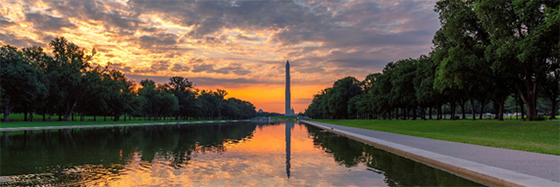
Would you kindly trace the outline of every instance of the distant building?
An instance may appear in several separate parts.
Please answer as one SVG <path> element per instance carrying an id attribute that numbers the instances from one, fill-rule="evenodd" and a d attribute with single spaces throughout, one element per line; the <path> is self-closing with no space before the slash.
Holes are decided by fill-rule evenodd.
<path id="1" fill-rule="evenodd" d="M 260 109 L 256 112 L 260 114 L 263 113 L 265 112 L 261 109 Z"/>

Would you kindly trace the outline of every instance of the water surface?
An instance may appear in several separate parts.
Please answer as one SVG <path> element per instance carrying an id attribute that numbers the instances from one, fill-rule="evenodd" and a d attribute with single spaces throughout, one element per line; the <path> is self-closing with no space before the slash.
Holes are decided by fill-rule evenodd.
<path id="1" fill-rule="evenodd" d="M 32 185 L 39 184 L 101 186 L 161 186 L 165 185 L 180 186 L 346 186 L 479 186 L 479 184 L 367 145 L 314 127 L 294 122 L 265 124 L 249 123 L 235 123 L 157 126 L 122 128 L 88 129 L 29 133 L 9 136 L 8 141 L 3 139 L 1 145 L 0 175 L 9 177 L 11 181 L 2 183 L 0 185 Z"/>

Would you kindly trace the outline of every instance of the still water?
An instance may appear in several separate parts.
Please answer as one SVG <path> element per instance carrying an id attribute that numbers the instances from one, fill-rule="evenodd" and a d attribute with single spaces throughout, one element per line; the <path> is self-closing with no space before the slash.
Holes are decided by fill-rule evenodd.
<path id="1" fill-rule="evenodd" d="M 39 132 L 14 135 L 10 135 L 7 141 L 3 139 L 1 145 L 0 174 L 10 181 L 0 182 L 0 186 L 9 185 L 42 185 L 46 184 L 80 186 L 325 186 L 481 186 L 475 183 L 448 173 L 335 134 L 327 132 L 315 127 L 294 122 L 263 123 L 236 123 L 158 126 L 123 128 L 87 129 L 69 131 Z"/>

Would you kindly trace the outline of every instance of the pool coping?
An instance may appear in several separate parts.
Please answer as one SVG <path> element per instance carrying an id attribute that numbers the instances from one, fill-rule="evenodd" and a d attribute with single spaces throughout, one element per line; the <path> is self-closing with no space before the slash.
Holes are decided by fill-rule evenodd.
<path id="1" fill-rule="evenodd" d="M 216 121 L 205 121 L 183 122 L 176 122 L 154 123 L 143 123 L 123 124 L 119 124 L 97 125 L 84 125 L 62 126 L 56 126 L 34 127 L 22 127 L 4 128 L 0 128 L 0 132 L 21 131 L 45 130 L 71 129 L 92 128 L 97 128 L 120 127 L 125 127 L 132 126 L 130 127 L 143 126 L 168 125 L 182 125 L 191 124 L 212 123 L 216 123 L 239 122 L 248 122 L 253 120 L 218 120 Z"/>
<path id="2" fill-rule="evenodd" d="M 350 132 L 329 127 L 313 122 L 304 120 L 300 120 L 300 122 L 318 127 L 334 133 L 343 135 L 361 142 L 366 143 L 401 156 L 414 160 L 459 176 L 488 186 L 560 186 L 560 183 L 550 180 L 530 175 L 519 173 L 509 170 L 483 164 L 433 152 L 391 142 L 371 137 Z"/>

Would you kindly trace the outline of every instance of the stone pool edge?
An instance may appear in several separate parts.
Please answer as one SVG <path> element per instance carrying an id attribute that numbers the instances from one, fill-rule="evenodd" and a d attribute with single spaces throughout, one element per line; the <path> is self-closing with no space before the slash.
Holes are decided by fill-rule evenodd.
<path id="1" fill-rule="evenodd" d="M 153 123 L 147 123 L 125 124 L 119 124 L 97 125 L 85 125 L 63 126 L 56 126 L 34 127 L 22 127 L 4 128 L 0 128 L 0 132 L 21 131 L 45 130 L 71 129 L 92 128 L 100 128 L 121 127 L 125 127 L 132 126 L 130 127 L 143 126 L 168 125 L 182 125 L 191 124 L 212 123 L 216 123 L 239 122 L 249 122 L 253 120 L 248 119 L 250 120 L 226 120 L 206 121 L 184 122 L 175 122 Z"/>
<path id="2" fill-rule="evenodd" d="M 340 134 L 367 144 L 369 144 L 382 149 L 393 153 L 428 165 L 451 173 L 459 176 L 485 185 L 494 186 L 558 186 L 560 183 L 554 182 L 554 181 L 512 171 L 483 164 L 436 153 L 391 142 L 338 129 L 334 129 L 314 122 L 304 120 L 300 120 L 300 122 L 318 127 L 334 133 Z"/>

